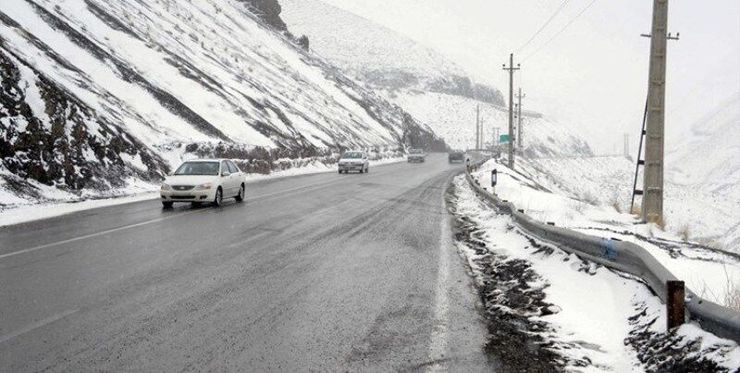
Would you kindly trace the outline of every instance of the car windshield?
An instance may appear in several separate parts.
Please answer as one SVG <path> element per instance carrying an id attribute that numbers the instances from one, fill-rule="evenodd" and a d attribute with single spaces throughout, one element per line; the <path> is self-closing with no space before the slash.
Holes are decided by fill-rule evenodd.
<path id="1" fill-rule="evenodd" d="M 345 153 L 342 157 L 342 159 L 359 159 L 363 158 L 363 153 L 359 152 L 347 152 L 349 153 Z"/>
<path id="2" fill-rule="evenodd" d="M 219 162 L 185 162 L 175 171 L 174 175 L 209 175 L 214 176 L 218 175 L 219 171 Z"/>
<path id="3" fill-rule="evenodd" d="M 420 149 L 410 149 L 409 152 L 411 154 L 421 154 L 423 151 Z"/>

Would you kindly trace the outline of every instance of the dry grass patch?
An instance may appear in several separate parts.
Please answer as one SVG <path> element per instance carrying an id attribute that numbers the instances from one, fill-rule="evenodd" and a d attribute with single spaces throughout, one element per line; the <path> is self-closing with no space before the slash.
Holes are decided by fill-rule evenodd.
<path id="1" fill-rule="evenodd" d="M 718 294 L 707 287 L 706 283 L 704 283 L 700 296 L 702 297 L 723 305 L 728 308 L 740 312 L 740 282 L 732 277 L 727 270 L 727 266 L 723 265 L 725 277 L 725 282 L 724 289 L 715 289 L 723 293 Z"/>
<path id="2" fill-rule="evenodd" d="M 622 210 L 621 205 L 618 199 L 614 198 L 611 202 L 611 206 L 619 213 L 622 213 Z"/>
<path id="3" fill-rule="evenodd" d="M 690 238 L 690 233 L 691 233 L 689 224 L 687 223 L 679 227 L 677 233 L 681 238 L 684 242 L 688 242 Z"/>
<path id="4" fill-rule="evenodd" d="M 580 197 L 580 200 L 590 205 L 597 206 L 600 202 L 597 196 L 596 196 L 592 193 L 589 191 L 585 191 L 587 192 L 582 193 Z"/>

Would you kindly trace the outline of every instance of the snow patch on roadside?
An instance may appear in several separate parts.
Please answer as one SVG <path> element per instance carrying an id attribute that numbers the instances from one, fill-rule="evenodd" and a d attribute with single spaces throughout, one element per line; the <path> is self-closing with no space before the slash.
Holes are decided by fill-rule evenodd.
<path id="1" fill-rule="evenodd" d="M 490 186 L 491 172 L 496 167 L 498 174 L 496 192 L 499 197 L 509 201 L 535 219 L 541 222 L 553 222 L 558 226 L 569 228 L 591 235 L 609 238 L 614 237 L 642 246 L 679 278 L 686 281 L 687 286 L 697 293 L 720 304 L 728 305 L 733 292 L 740 288 L 740 257 L 722 252 L 691 242 L 686 242 L 671 231 L 664 231 L 651 224 L 639 224 L 635 216 L 615 210 L 613 203 L 622 205 L 629 202 L 624 196 L 614 195 L 610 182 L 614 178 L 605 176 L 605 170 L 591 170 L 586 165 L 598 163 L 607 168 L 611 161 L 597 160 L 560 160 L 584 166 L 581 170 L 568 170 L 566 177 L 555 181 L 552 173 L 546 172 L 551 166 L 541 169 L 544 160 L 520 160 L 516 171 L 492 160 L 485 163 L 472 175 L 484 186 Z M 573 179 L 566 185 L 561 182 L 565 179 Z"/>
<path id="2" fill-rule="evenodd" d="M 17 197 L 4 189 L 4 180 L 0 177 L 0 200 L 8 203 L 7 207 L 0 206 L 0 227 L 18 224 L 55 217 L 85 210 L 116 205 L 152 200 L 159 198 L 159 185 L 147 183 L 138 179 L 129 180 L 128 185 L 120 194 L 106 198 L 100 198 L 93 195 L 77 195 L 63 192 L 55 188 L 38 183 L 38 188 L 48 189 L 43 195 L 59 198 L 54 202 L 46 202 L 30 204 L 25 200 Z M 256 182 L 262 180 L 328 172 L 336 172 L 336 166 L 316 162 L 304 167 L 288 169 L 265 175 L 259 174 L 247 174 L 247 183 Z M 405 158 L 397 157 L 370 161 L 371 167 L 401 162 L 405 161 Z M 135 164 L 137 159 L 132 157 L 129 161 Z"/>
<path id="3" fill-rule="evenodd" d="M 687 369 L 691 371 L 706 369 L 713 371 L 733 371 L 740 367 L 740 347 L 734 342 L 718 338 L 691 323 L 669 333 L 665 333 L 664 307 L 642 282 L 632 277 L 580 259 L 576 256 L 543 244 L 519 229 L 507 215 L 501 215 L 478 198 L 462 176 L 454 181 L 456 195 L 455 214 L 474 223 L 477 228 L 476 239 L 498 260 L 488 267 L 477 266 L 471 263 L 480 289 L 481 279 L 496 273 L 500 262 L 521 261 L 525 263 L 521 276 L 529 279 L 532 270 L 538 279 L 529 283 L 529 290 L 523 293 L 541 291 L 545 297 L 536 301 L 549 306 L 539 312 L 531 312 L 529 301 L 523 307 L 511 307 L 517 303 L 496 298 L 497 292 L 480 294 L 484 301 L 493 301 L 493 305 L 487 305 L 487 310 L 497 309 L 512 315 L 526 315 L 529 322 L 541 325 L 538 331 L 526 330 L 533 340 L 553 351 L 563 358 L 564 369 L 583 371 L 616 371 L 621 372 Z M 462 245 L 463 252 L 470 262 L 478 261 L 482 254 Z"/>

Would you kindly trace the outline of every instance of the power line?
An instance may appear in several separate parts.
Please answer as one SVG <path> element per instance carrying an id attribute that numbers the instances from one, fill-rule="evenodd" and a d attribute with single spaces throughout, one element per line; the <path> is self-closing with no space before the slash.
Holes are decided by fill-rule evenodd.
<path id="1" fill-rule="evenodd" d="M 564 8 L 570 0 L 564 0 L 562 4 L 558 8 L 548 19 L 525 43 L 516 50 L 517 53 L 528 46 L 552 21 Z"/>
<path id="2" fill-rule="evenodd" d="M 593 0 L 583 9 L 552 37 L 543 44 L 536 50 L 532 53 L 526 56 L 522 61 L 523 63 L 529 59 L 546 47 L 556 38 L 561 34 L 571 25 L 593 5 L 597 0 Z"/>

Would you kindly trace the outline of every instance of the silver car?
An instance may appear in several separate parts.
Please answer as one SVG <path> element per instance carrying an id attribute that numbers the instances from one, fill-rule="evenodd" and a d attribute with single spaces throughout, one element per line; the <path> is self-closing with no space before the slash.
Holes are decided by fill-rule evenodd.
<path id="1" fill-rule="evenodd" d="M 338 173 L 348 173 L 351 171 L 357 171 L 360 173 L 369 173 L 369 162 L 367 154 L 363 151 L 348 151 L 343 154 L 340 158 L 338 164 Z"/>

